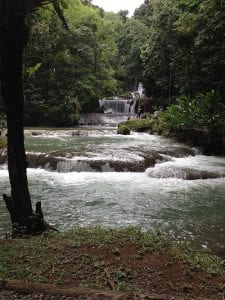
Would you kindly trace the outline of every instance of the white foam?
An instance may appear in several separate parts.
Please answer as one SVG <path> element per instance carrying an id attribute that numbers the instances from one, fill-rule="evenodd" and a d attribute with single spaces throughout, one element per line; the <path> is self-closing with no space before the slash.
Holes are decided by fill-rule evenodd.
<path id="1" fill-rule="evenodd" d="M 153 167 L 146 170 L 146 174 L 151 177 L 162 178 L 177 178 L 186 179 L 186 177 L 191 176 L 195 178 L 195 179 L 205 177 L 207 178 L 207 172 L 209 178 L 218 177 L 225 177 L 225 158 L 219 157 L 199 155 L 194 156 L 190 156 L 182 158 L 173 158 L 169 161 L 157 164 Z"/>

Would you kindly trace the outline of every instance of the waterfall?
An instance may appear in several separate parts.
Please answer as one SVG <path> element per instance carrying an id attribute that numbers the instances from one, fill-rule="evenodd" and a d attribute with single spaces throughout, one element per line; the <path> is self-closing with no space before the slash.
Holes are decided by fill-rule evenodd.
<path id="1" fill-rule="evenodd" d="M 104 113 L 109 114 L 114 114 L 127 115 L 125 116 L 131 115 L 135 115 L 135 109 L 136 101 L 133 99 L 125 99 L 115 98 L 113 99 L 101 99 L 99 100 L 99 104 Z"/>
<path id="2" fill-rule="evenodd" d="M 138 84 L 137 90 L 136 90 L 131 93 L 133 98 L 134 99 L 138 98 L 142 98 L 144 95 L 144 89 L 143 84 L 144 83 L 140 82 Z"/>
<path id="3" fill-rule="evenodd" d="M 138 90 L 138 92 L 140 96 L 140 99 L 144 94 L 144 90 L 143 83 L 139 82 L 137 92 Z"/>
<path id="4" fill-rule="evenodd" d="M 127 120 L 128 116 L 134 116 L 135 112 L 136 100 L 132 99 L 123 99 L 116 97 L 112 98 L 114 99 L 100 99 L 99 101 L 99 105 L 102 112 L 103 113 L 91 113 L 84 115 L 80 115 L 79 125 L 83 126 L 84 125 L 96 125 L 115 126 L 119 123 Z"/>
<path id="5" fill-rule="evenodd" d="M 86 125 L 98 125 L 113 126 L 117 126 L 118 123 L 125 121 L 131 116 L 135 116 L 136 99 L 127 98 L 127 99 L 116 97 L 111 98 L 113 99 L 108 99 L 104 98 L 99 100 L 99 104 L 101 112 L 102 113 L 91 113 L 83 115 L 80 116 L 79 125 L 83 126 Z"/>
<path id="6" fill-rule="evenodd" d="M 99 125 L 110 126 L 117 126 L 118 123 L 128 120 L 126 115 L 119 114 L 103 113 L 90 113 L 88 114 L 82 115 L 80 116 L 79 125 L 84 126 L 90 126 L 88 125 L 95 126 Z"/>

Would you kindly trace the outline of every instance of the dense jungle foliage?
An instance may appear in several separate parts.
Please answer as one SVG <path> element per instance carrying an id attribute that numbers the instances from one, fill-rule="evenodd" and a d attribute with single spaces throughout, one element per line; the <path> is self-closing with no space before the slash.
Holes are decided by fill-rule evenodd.
<path id="1" fill-rule="evenodd" d="M 165 118 L 172 126 L 179 126 L 180 111 L 184 110 L 185 106 L 189 105 L 188 109 L 181 122 L 192 126 L 194 117 L 200 123 L 211 117 L 212 111 L 217 125 L 223 123 L 224 114 L 219 113 L 224 110 L 225 98 L 225 2 L 220 0 L 145 0 L 130 19 L 127 11 L 121 11 L 117 14 L 106 12 L 102 9 L 93 5 L 92 1 L 66 0 L 67 7 L 63 10 L 69 27 L 69 31 L 63 27 L 58 17 L 50 8 L 40 10 L 34 18 L 30 43 L 24 56 L 25 125 L 47 125 L 68 126 L 76 124 L 81 113 L 94 112 L 98 111 L 98 98 L 116 95 L 124 95 L 136 88 L 139 81 L 143 81 L 147 97 L 163 100 L 166 105 L 175 104 L 169 108 Z M 214 95 L 210 99 L 208 92 Z M 179 98 L 178 103 L 174 101 Z"/>

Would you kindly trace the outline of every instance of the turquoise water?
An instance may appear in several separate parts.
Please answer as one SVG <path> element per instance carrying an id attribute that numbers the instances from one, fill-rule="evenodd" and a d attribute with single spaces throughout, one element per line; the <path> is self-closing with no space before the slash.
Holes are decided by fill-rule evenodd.
<path id="1" fill-rule="evenodd" d="M 225 168 L 225 157 L 202 156 L 196 149 L 191 149 L 196 155 L 187 155 L 187 148 L 181 156 L 180 151 L 183 146 L 166 139 L 145 134 L 135 134 L 129 137 L 117 136 L 114 131 L 106 131 L 92 134 L 88 136 L 72 136 L 68 134 L 62 135 L 58 132 L 50 136 L 49 134 L 26 138 L 26 148 L 28 152 L 49 154 L 54 153 L 70 159 L 75 159 L 82 156 L 84 160 L 90 158 L 137 160 L 141 158 L 140 153 L 145 152 L 157 151 L 163 155 L 166 160 L 156 161 L 156 165 L 148 168 L 143 172 L 117 172 L 108 170 L 105 172 L 89 171 L 58 172 L 40 168 L 28 169 L 29 186 L 33 202 L 41 200 L 47 221 L 63 231 L 76 226 L 82 226 L 99 225 L 109 227 L 132 226 L 139 226 L 144 230 L 159 228 L 174 239 L 190 239 L 195 245 L 221 252 L 225 245 L 224 239 L 225 231 L 225 180 L 224 176 Z M 0 203 L 0 230 L 2 237 L 9 228 L 9 217 L 2 201 Z M 183 172 L 214 172 L 218 178 L 186 180 Z M 3 165 L 0 170 L 0 188 L 2 192 L 10 193 L 7 171 Z"/>

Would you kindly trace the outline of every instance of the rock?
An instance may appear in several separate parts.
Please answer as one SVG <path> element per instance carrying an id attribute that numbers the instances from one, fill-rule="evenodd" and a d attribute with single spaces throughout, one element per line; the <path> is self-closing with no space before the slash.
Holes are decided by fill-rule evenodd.
<path id="1" fill-rule="evenodd" d="M 117 134 L 126 135 L 130 135 L 130 131 L 129 127 L 125 125 L 120 125 L 122 126 L 119 126 L 117 130 Z"/>
<path id="2" fill-rule="evenodd" d="M 113 254 L 117 256 L 120 256 L 120 252 L 118 248 L 114 248 L 112 251 Z"/>

